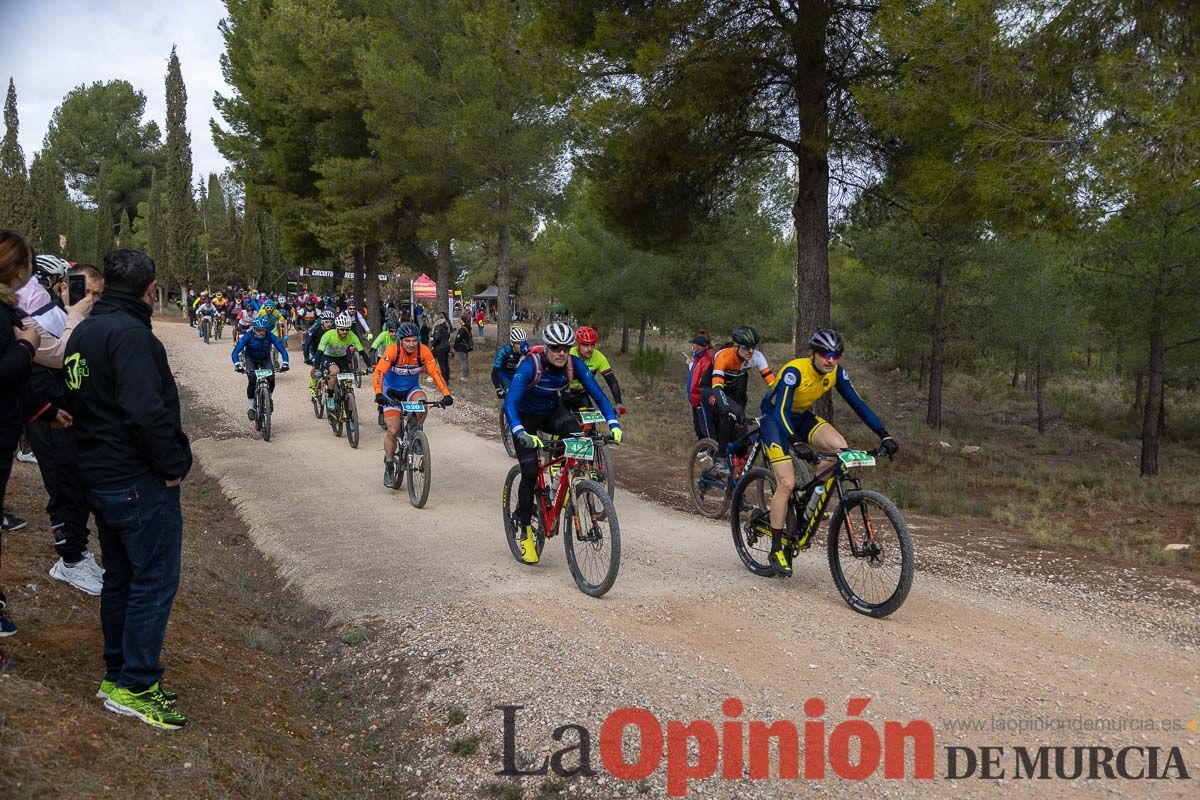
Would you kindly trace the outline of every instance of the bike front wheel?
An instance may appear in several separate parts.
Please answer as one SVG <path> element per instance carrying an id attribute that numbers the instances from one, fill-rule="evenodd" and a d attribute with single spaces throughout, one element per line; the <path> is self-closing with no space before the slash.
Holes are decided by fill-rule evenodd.
<path id="1" fill-rule="evenodd" d="M 521 476 L 520 465 L 513 465 L 506 477 L 502 491 L 502 514 L 505 537 L 512 555 L 518 563 L 525 564 L 521 557 L 520 544 L 523 532 L 519 530 L 515 517 L 517 506 L 517 492 Z M 544 548 L 545 536 L 535 498 L 535 507 L 532 512 L 531 523 L 534 529 L 535 543 L 537 552 L 540 558 Z"/>
<path id="2" fill-rule="evenodd" d="M 431 476 L 431 461 L 427 437 L 422 430 L 416 430 L 412 432 L 405 462 L 405 467 L 408 479 L 408 491 L 411 505 L 416 508 L 423 508 L 428 498 Z"/>
<path id="3" fill-rule="evenodd" d="M 269 442 L 271 434 L 271 403 L 269 389 L 264 383 L 258 387 L 256 394 L 256 404 L 258 408 L 257 414 L 260 425 L 260 433 L 264 442 Z"/>
<path id="4" fill-rule="evenodd" d="M 770 576 L 775 573 L 769 559 L 772 543 L 771 535 L 759 529 L 763 527 L 770 528 L 770 504 L 776 490 L 776 481 L 773 471 L 757 468 L 746 472 L 735 486 L 730 502 L 730 521 L 734 546 L 745 567 L 758 576 Z M 795 514 L 790 504 L 785 530 L 790 531 L 795 529 Z"/>
<path id="5" fill-rule="evenodd" d="M 828 538 L 828 558 L 833 580 L 844 600 L 854 611 L 876 618 L 883 618 L 896 611 L 908 596 L 915 575 L 915 558 L 911 537 L 902 514 L 888 498 L 874 491 L 858 490 L 846 493 L 844 501 L 836 510 L 830 523 Z"/>
<path id="6" fill-rule="evenodd" d="M 689 493 L 698 512 L 705 517 L 716 519 L 722 517 L 728 508 L 730 500 L 728 489 L 728 480 L 717 474 L 715 468 L 717 459 L 718 445 L 716 441 L 707 438 L 699 441 L 693 448 L 689 459 L 688 476 Z"/>
<path id="7" fill-rule="evenodd" d="M 502 441 L 509 458 L 517 458 L 515 445 L 505 412 L 502 403 L 499 413 L 499 425 Z"/>
<path id="8" fill-rule="evenodd" d="M 621 554 L 620 531 L 614 503 L 605 486 L 588 478 L 572 481 L 570 498 L 564 511 L 564 542 L 568 565 L 578 588 L 589 596 L 600 597 L 611 589 L 617 577 Z"/>
<path id="9" fill-rule="evenodd" d="M 343 397 L 343 408 L 345 420 L 346 438 L 351 447 L 357 449 L 360 437 L 360 428 L 355 396 L 353 392 L 346 392 Z"/>

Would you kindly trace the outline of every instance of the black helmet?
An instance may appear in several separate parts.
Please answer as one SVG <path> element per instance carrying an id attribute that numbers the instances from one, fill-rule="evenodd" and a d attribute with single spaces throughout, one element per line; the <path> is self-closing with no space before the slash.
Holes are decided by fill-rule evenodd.
<path id="1" fill-rule="evenodd" d="M 809 348 L 814 351 L 825 352 L 831 352 L 839 354 L 844 353 L 844 342 L 839 332 L 833 329 L 822 329 L 814 332 L 810 337 L 808 344 Z"/>
<path id="2" fill-rule="evenodd" d="M 414 323 L 406 322 L 398 326 L 396 336 L 397 339 L 412 338 L 420 337 L 420 330 Z"/>
<path id="3" fill-rule="evenodd" d="M 731 340 L 737 345 L 752 348 L 756 348 L 761 341 L 759 334 L 753 327 L 743 325 L 734 329 L 731 335 Z"/>

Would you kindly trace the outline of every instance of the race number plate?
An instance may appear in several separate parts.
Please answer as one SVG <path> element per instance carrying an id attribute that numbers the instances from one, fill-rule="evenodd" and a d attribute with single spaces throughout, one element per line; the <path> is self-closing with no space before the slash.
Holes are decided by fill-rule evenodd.
<path id="1" fill-rule="evenodd" d="M 570 458 L 582 461 L 590 461 L 594 460 L 595 454 L 595 446 L 593 440 L 588 438 L 569 438 L 564 440 L 565 450 L 565 455 Z"/>
<path id="2" fill-rule="evenodd" d="M 425 404 L 422 402 L 410 402 L 406 401 L 401 404 L 402 411 L 420 413 L 425 411 Z"/>
<path id="3" fill-rule="evenodd" d="M 258 369 L 254 372 L 257 379 L 265 379 L 270 378 L 273 374 L 273 370 L 269 369 Z"/>
<path id="4" fill-rule="evenodd" d="M 353 375 L 348 373 L 339 373 L 337 377 L 338 381 L 348 383 L 352 383 L 354 379 Z"/>
<path id="5" fill-rule="evenodd" d="M 597 411 L 591 410 L 582 410 L 580 414 L 581 421 L 585 424 L 596 424 L 605 423 L 606 420 L 603 414 Z"/>
<path id="6" fill-rule="evenodd" d="M 866 467 L 875 466 L 876 460 L 874 456 L 864 451 L 848 450 L 839 454 L 839 458 L 844 466 L 849 468 L 858 467 Z"/>

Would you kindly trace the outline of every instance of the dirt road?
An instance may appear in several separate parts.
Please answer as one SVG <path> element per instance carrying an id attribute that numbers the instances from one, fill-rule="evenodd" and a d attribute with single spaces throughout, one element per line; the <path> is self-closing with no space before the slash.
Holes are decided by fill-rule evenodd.
<path id="1" fill-rule="evenodd" d="M 821 543 L 799 560 L 792 580 L 758 579 L 740 566 L 726 526 L 663 507 L 624 490 L 616 496 L 624 544 L 621 572 L 612 593 L 598 601 L 577 592 L 556 539 L 536 568 L 515 564 L 503 542 L 499 508 L 500 482 L 512 464 L 499 444 L 470 432 L 493 413 L 457 406 L 428 420 L 434 480 L 426 509 L 412 509 L 405 494 L 382 487 L 382 440 L 367 385 L 358 392 L 359 407 L 369 412 L 360 448 L 354 451 L 311 414 L 303 366 L 279 378 L 272 442 L 258 441 L 245 417 L 244 379 L 232 371 L 227 342 L 205 346 L 188 326 L 158 324 L 179 381 L 209 413 L 208 430 L 198 431 L 194 451 L 238 507 L 258 545 L 305 595 L 344 621 L 375 621 L 360 657 L 367 702 L 379 706 L 379 726 L 405 722 L 426 734 L 409 743 L 413 797 L 476 797 L 497 779 L 504 753 L 501 705 L 517 705 L 516 765 L 531 764 L 577 740 L 571 731 L 558 743 L 550 735 L 560 725 L 577 722 L 590 732 L 593 778 L 575 778 L 564 790 L 582 797 L 664 796 L 667 761 L 644 782 L 616 780 L 603 765 L 597 742 L 604 719 L 623 706 L 641 706 L 666 720 L 710 720 L 720 732 L 725 698 L 743 701 L 742 722 L 792 720 L 802 731 L 808 698 L 824 700 L 827 735 L 846 718 L 848 698 L 871 697 L 862 717 L 882 735 L 885 721 L 926 720 L 936 736 L 934 781 L 908 779 L 884 780 L 882 764 L 864 783 L 829 776 L 817 781 L 693 779 L 688 790 L 703 797 L 786 797 L 799 793 L 894 797 L 943 796 L 1196 796 L 1200 754 L 1195 720 L 1200 717 L 1200 591 L 1188 581 L 1149 583 L 1129 570 L 1070 578 L 1052 556 L 1010 570 L 1004 551 L 983 559 L 925 537 L 937 519 L 913 519 L 920 572 L 905 607 L 883 622 L 850 612 L 832 585 Z M 1086 754 L 1082 778 L 1067 777 L 1032 780 L 1014 775 L 1015 748 L 1043 745 L 1159 748 L 1160 774 L 1174 746 L 1190 779 L 1171 771 L 1167 780 L 1089 779 Z M 991 779 L 948 780 L 947 747 L 1005 747 Z M 421 700 L 401 709 L 390 703 L 401 680 L 426 682 Z M 418 675 L 399 675 L 400 657 L 415 657 L 424 665 Z M 449 754 L 446 746 L 475 736 L 479 747 Z M 1128 772 L 1148 767 L 1146 750 L 1129 756 Z M 466 722 L 447 729 L 447 712 L 465 710 Z M 637 760 L 633 727 L 626 736 L 628 760 Z M 527 792 L 544 779 L 524 778 Z"/>

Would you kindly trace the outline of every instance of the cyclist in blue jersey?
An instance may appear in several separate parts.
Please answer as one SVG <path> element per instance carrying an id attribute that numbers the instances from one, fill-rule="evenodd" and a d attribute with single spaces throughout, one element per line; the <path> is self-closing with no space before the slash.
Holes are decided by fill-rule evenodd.
<path id="1" fill-rule="evenodd" d="M 537 450 L 543 446 L 538 431 L 560 436 L 582 436 L 578 419 L 562 405 L 561 394 L 573 380 L 578 380 L 604 415 L 616 443 L 621 443 L 622 435 L 617 414 L 584 362 L 569 352 L 576 340 L 571 326 L 556 321 L 543 330 L 544 351 L 530 353 L 517 367 L 505 398 L 504 409 L 513 437 L 521 472 L 515 521 L 522 533 L 520 546 L 522 560 L 529 565 L 538 562 L 533 528 L 530 523 L 533 509 L 533 495 L 537 484 L 538 462 Z"/>
<path id="2" fill-rule="evenodd" d="M 272 324 L 267 317 L 259 317 L 252 323 L 250 331 L 242 336 L 233 349 L 232 358 L 236 371 L 247 373 L 247 416 L 251 421 L 255 421 L 254 396 L 256 381 L 255 371 L 259 369 L 273 369 L 271 351 L 273 347 L 281 353 L 282 361 L 281 372 L 289 370 L 288 354 L 279 339 L 271 332 Z M 267 381 L 272 397 L 275 386 L 275 378 L 273 374 Z"/>
<path id="3" fill-rule="evenodd" d="M 521 361 L 530 351 L 526 333 L 521 327 L 512 327 L 510 334 L 510 343 L 500 348 L 495 359 L 491 374 L 491 379 L 496 391 L 497 397 L 503 400 L 517 368 Z"/>

